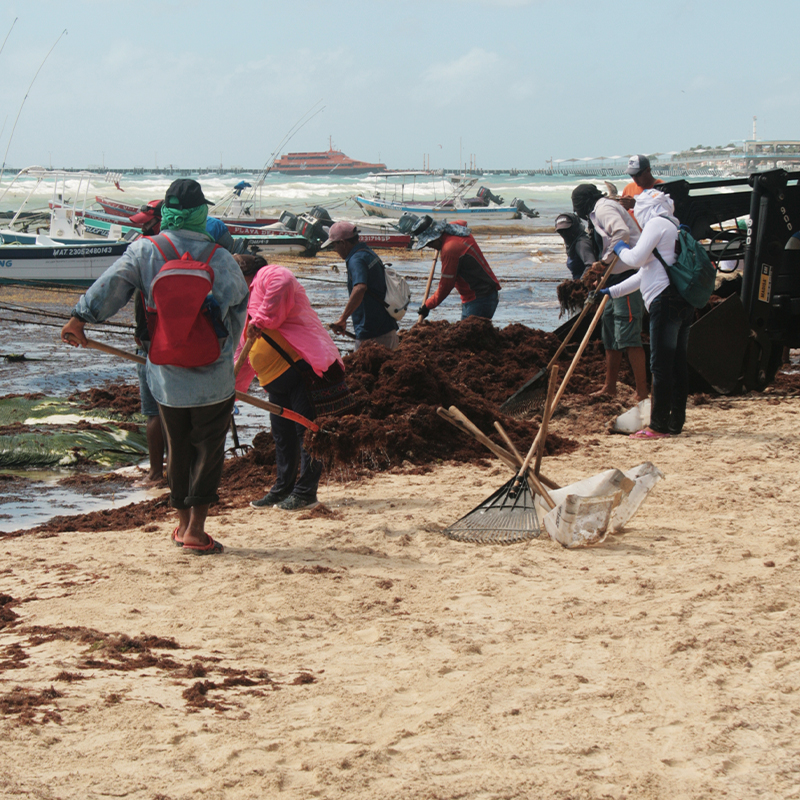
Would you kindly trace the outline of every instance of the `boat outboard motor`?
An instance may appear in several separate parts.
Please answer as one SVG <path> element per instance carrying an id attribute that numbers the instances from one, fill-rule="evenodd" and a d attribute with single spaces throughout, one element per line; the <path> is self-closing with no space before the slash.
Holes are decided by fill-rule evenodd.
<path id="1" fill-rule="evenodd" d="M 289 211 L 284 211 L 281 215 L 279 219 L 280 224 L 284 226 L 286 230 L 291 231 L 295 231 L 297 226 L 297 216 Z"/>
<path id="2" fill-rule="evenodd" d="M 489 189 L 486 187 L 480 187 L 477 192 L 477 196 L 481 201 L 484 206 L 488 206 L 491 201 L 498 205 L 503 205 L 503 198 L 496 195 Z"/>
<path id="3" fill-rule="evenodd" d="M 233 189 L 234 194 L 238 197 L 240 196 L 245 188 L 250 188 L 251 184 L 246 181 L 241 181 L 235 185 Z"/>
<path id="4" fill-rule="evenodd" d="M 404 213 L 399 219 L 396 226 L 399 231 L 403 233 L 410 233 L 414 226 L 420 219 L 417 215 L 410 213 Z"/>
<path id="5" fill-rule="evenodd" d="M 535 218 L 539 216 L 539 212 L 534 209 L 529 209 L 523 200 L 515 198 L 510 205 L 513 207 L 524 216 Z"/>
<path id="6" fill-rule="evenodd" d="M 333 224 L 333 221 L 329 213 L 325 208 L 320 206 L 316 206 L 309 212 L 309 216 L 311 216 L 323 222 L 328 224 L 329 226 Z"/>

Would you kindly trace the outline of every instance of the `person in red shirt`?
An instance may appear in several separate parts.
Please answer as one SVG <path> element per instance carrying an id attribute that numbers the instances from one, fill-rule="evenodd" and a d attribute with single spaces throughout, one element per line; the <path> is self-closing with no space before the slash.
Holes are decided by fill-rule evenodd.
<path id="1" fill-rule="evenodd" d="M 462 302 L 461 319 L 476 316 L 492 319 L 499 301 L 498 293 L 501 286 L 464 221 L 458 220 L 452 223 L 442 222 L 434 223 L 431 217 L 426 215 L 415 226 L 410 233 L 418 239 L 412 248 L 418 250 L 428 246 L 439 251 L 441 258 L 441 277 L 436 291 L 418 310 L 419 315 L 424 318 L 435 308 L 442 303 L 454 288 L 458 291 Z"/>
<path id="2" fill-rule="evenodd" d="M 626 173 L 631 176 L 632 182 L 625 186 L 619 202 L 635 219 L 633 210 L 636 197 L 644 190 L 652 189 L 656 185 L 664 182 L 652 175 L 650 162 L 647 156 L 638 154 L 630 157 Z"/>

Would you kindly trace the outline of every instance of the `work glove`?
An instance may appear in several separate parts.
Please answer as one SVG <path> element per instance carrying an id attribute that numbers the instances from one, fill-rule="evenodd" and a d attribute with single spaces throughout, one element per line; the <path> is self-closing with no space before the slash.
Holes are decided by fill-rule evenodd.
<path id="1" fill-rule="evenodd" d="M 418 311 L 418 315 L 422 317 L 423 319 L 428 317 L 427 316 L 429 315 L 430 311 L 430 309 L 424 304 L 419 307 Z"/>
<path id="2" fill-rule="evenodd" d="M 630 247 L 625 241 L 620 241 L 615 245 L 613 249 L 618 256 L 621 252 L 621 251 L 626 249 L 630 249 Z"/>

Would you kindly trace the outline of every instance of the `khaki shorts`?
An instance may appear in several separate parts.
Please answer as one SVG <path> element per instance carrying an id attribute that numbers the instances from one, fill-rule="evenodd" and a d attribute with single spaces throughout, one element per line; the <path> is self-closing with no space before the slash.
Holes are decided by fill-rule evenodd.
<path id="1" fill-rule="evenodd" d="M 642 341 L 641 335 L 644 310 L 644 303 L 640 292 L 636 291 L 631 294 L 616 299 L 610 298 L 603 313 L 602 322 L 602 341 L 606 350 L 624 350 L 630 347 L 642 347 Z"/>

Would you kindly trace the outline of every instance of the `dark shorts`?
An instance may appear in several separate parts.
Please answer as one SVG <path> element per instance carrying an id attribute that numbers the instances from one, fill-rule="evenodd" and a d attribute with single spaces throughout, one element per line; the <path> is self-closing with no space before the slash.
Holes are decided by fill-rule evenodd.
<path id="1" fill-rule="evenodd" d="M 602 319 L 602 339 L 605 349 L 621 351 L 631 347 L 642 347 L 642 341 L 641 335 L 644 310 L 644 305 L 641 293 L 637 291 L 617 299 L 609 298 Z"/>

